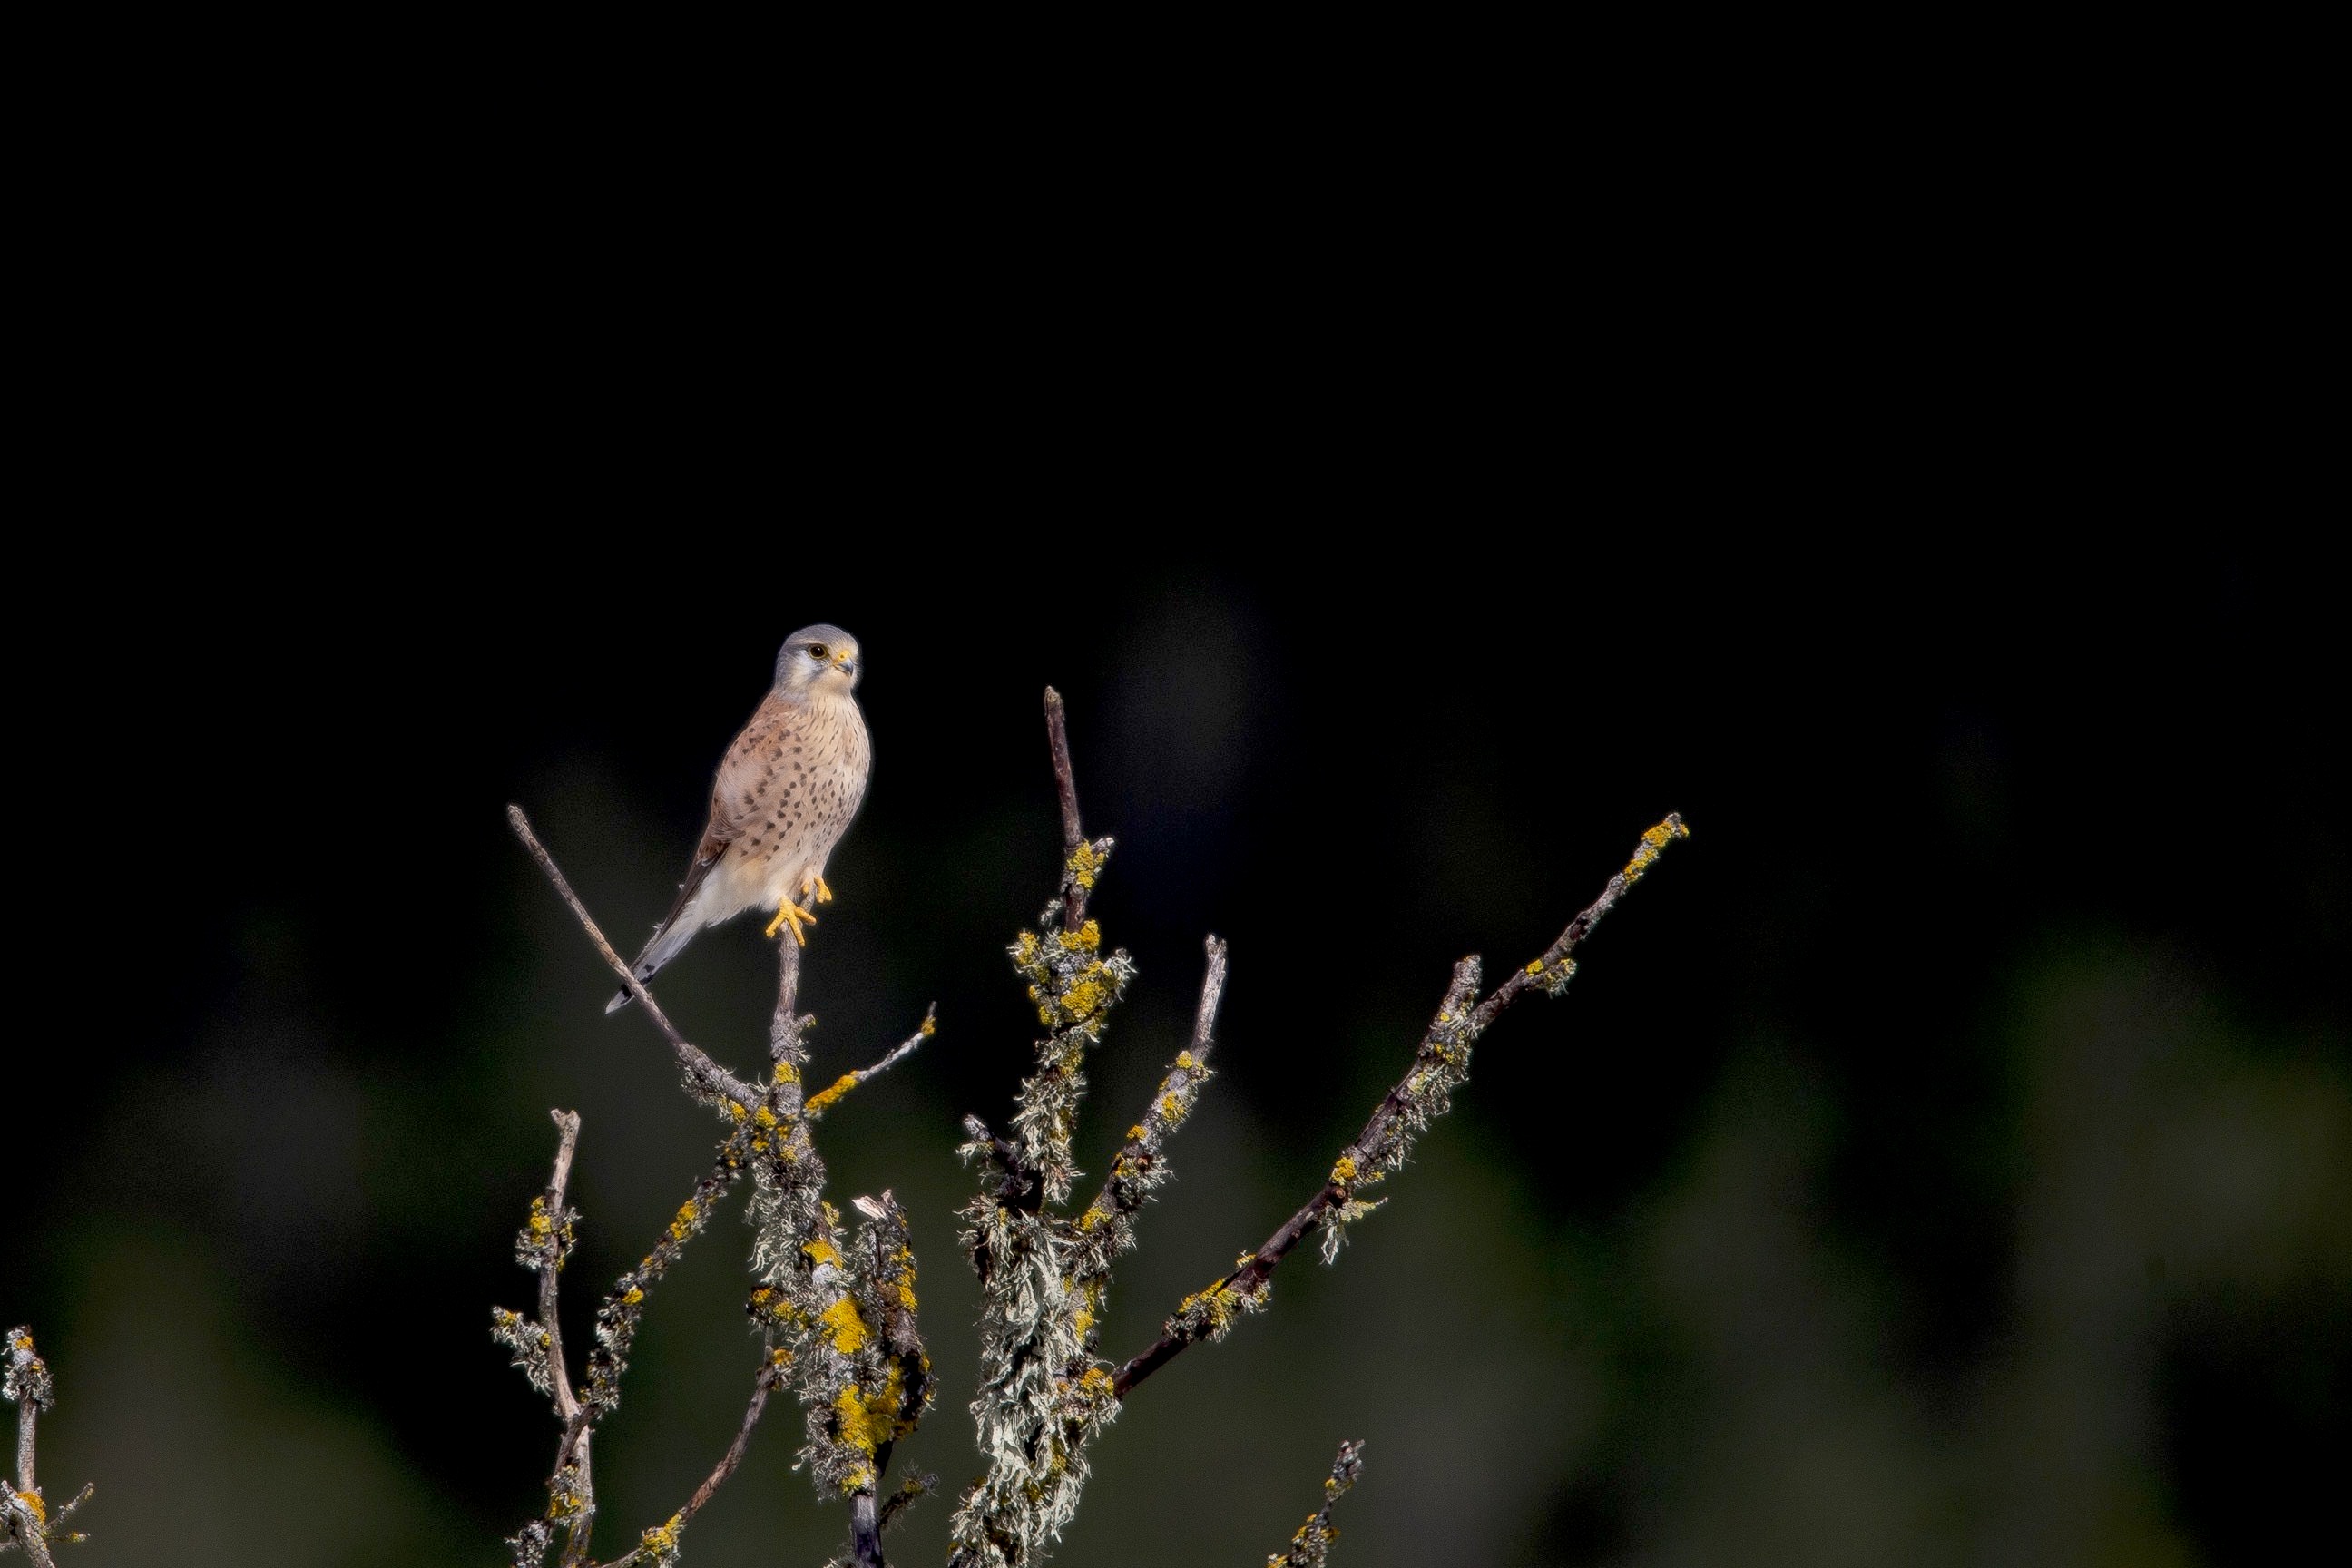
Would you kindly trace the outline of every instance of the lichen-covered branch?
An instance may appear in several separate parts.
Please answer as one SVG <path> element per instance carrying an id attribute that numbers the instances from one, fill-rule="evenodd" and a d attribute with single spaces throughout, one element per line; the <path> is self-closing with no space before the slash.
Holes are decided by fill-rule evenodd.
<path id="1" fill-rule="evenodd" d="M 1227 968 L 1227 945 L 1213 935 L 1205 938 L 1206 967 L 1190 1046 L 1178 1053 L 1139 1121 L 1129 1129 L 1129 1141 L 1115 1156 L 1099 1194 L 1076 1222 L 1076 1237 L 1068 1254 L 1068 1268 L 1080 1303 L 1075 1322 L 1084 1355 L 1092 1356 L 1101 1318 L 1107 1309 L 1112 1263 L 1136 1245 L 1134 1219 L 1152 1193 L 1173 1174 L 1162 1152 L 1167 1139 L 1186 1118 L 1213 1073 L 1208 1065 Z"/>
<path id="2" fill-rule="evenodd" d="M 1325 1568 L 1330 1549 L 1339 1531 L 1329 1522 L 1336 1501 L 1352 1488 L 1361 1474 L 1361 1440 L 1344 1442 L 1323 1486 L 1323 1502 L 1294 1535 L 1289 1551 L 1268 1556 L 1265 1568 Z"/>
<path id="3" fill-rule="evenodd" d="M 753 1268 L 764 1283 L 751 1296 L 751 1315 L 769 1335 L 775 1363 L 788 1368 L 804 1415 L 806 1439 L 799 1454 L 823 1495 L 851 1501 L 854 1533 L 878 1541 L 878 1514 L 873 1502 L 896 1440 L 912 1431 L 931 1402 L 931 1384 L 914 1324 L 914 1263 L 903 1215 L 891 1195 L 857 1201 L 867 1220 L 856 1246 L 845 1250 L 839 1212 L 821 1196 L 826 1172 L 814 1146 L 801 1077 L 808 1058 L 803 1037 L 814 1021 L 795 1012 L 799 948 L 788 940 L 780 942 L 779 994 L 770 1041 L 775 1065 L 764 1101 L 751 1118 L 770 1130 L 753 1166 Z M 875 1066 L 838 1081 L 825 1095 L 834 1098 L 902 1058 L 937 1029 L 929 1013 L 913 1037 Z"/>
<path id="4" fill-rule="evenodd" d="M 1134 1244 L 1133 1216 L 1168 1173 L 1161 1148 L 1209 1077 L 1206 1060 L 1225 972 L 1225 947 L 1213 937 L 1192 1046 L 1180 1054 L 1093 1203 L 1074 1220 L 1047 1207 L 1066 1200 L 1076 1173 L 1071 1153 L 1085 1059 L 1134 972 L 1123 951 L 1103 958 L 1098 923 L 1076 917 L 1107 860 L 1112 841 L 1082 837 L 1060 699 L 1047 690 L 1048 732 L 1066 833 L 1062 885 L 1039 922 L 1045 935 L 1024 930 L 1010 953 L 1050 1035 L 1037 1042 L 1038 1069 L 1019 1088 L 1012 1139 L 995 1137 L 978 1118 L 967 1118 L 963 1155 L 981 1159 L 982 1193 L 964 1211 L 963 1242 L 982 1286 L 981 1389 L 972 1406 L 989 1469 L 965 1494 L 954 1521 L 950 1563 L 963 1568 L 1019 1568 L 1039 1559 L 1073 1514 L 1088 1472 L 1084 1448 L 1117 1412 L 1107 1370 L 1093 1363 L 1092 1348 L 1114 1258 Z"/>
<path id="5" fill-rule="evenodd" d="M 518 1258 L 541 1275 L 540 1321 L 495 1310 L 492 1332 L 555 1407 L 563 1427 L 546 1518 L 530 1521 L 510 1542 L 518 1568 L 541 1568 L 558 1523 L 566 1529 L 563 1568 L 585 1563 L 595 1505 L 588 1457 L 594 1424 L 614 1406 L 647 1296 L 746 1171 L 751 1174 L 751 1268 L 762 1282 L 751 1294 L 748 1310 L 766 1346 L 735 1441 L 688 1504 L 663 1524 L 646 1531 L 619 1563 L 669 1568 L 687 1524 L 739 1466 L 771 1393 L 790 1382 L 806 1411 L 809 1440 L 801 1456 L 815 1473 L 821 1494 L 850 1496 L 856 1516 L 879 1527 L 872 1500 L 893 1440 L 912 1430 L 930 1401 L 930 1378 L 913 1324 L 913 1263 L 903 1216 L 887 1193 L 872 1210 L 858 1264 L 843 1257 L 839 1213 L 822 1197 L 826 1171 L 809 1131 L 814 1110 L 905 1057 L 937 1029 L 933 1013 L 900 1047 L 803 1105 L 804 1035 L 815 1021 L 796 1012 L 800 949 L 789 937 L 779 942 L 779 991 L 769 1038 L 773 1067 L 764 1088 L 740 1081 L 681 1037 L 609 945 L 519 809 L 509 807 L 510 823 L 602 953 L 669 1040 L 693 1097 L 720 1112 L 728 1127 L 712 1166 L 643 1260 L 623 1275 L 598 1308 L 596 1343 L 576 1397 L 565 1377 L 553 1284 L 578 1217 L 562 1203 L 579 1121 L 556 1113 L 562 1133 L 553 1183 L 535 1205 L 518 1243 Z"/>
<path id="6" fill-rule="evenodd" d="M 0 1479 L 0 1552 L 22 1548 L 37 1568 L 54 1568 L 51 1547 L 87 1540 L 87 1536 L 60 1528 L 95 1490 L 88 1484 L 52 1517 L 37 1478 L 37 1418 L 55 1406 L 54 1378 L 37 1348 L 28 1326 L 21 1325 L 9 1330 L 0 1359 L 0 1395 L 17 1405 L 17 1447 L 14 1479 Z"/>
<path id="7" fill-rule="evenodd" d="M 1628 864 L 1544 952 L 1480 1002 L 1481 962 L 1474 954 L 1456 964 L 1448 990 L 1403 1079 L 1385 1095 L 1357 1138 L 1340 1152 L 1322 1189 L 1232 1271 L 1181 1302 L 1157 1341 L 1122 1365 L 1113 1382 L 1120 1398 L 1192 1343 L 1222 1338 L 1237 1317 L 1262 1308 L 1269 1298 L 1271 1274 L 1299 1240 L 1321 1229 L 1325 1261 L 1335 1261 L 1347 1226 L 1378 1205 L 1360 1194 L 1403 1165 L 1415 1136 L 1450 1108 L 1452 1092 L 1467 1079 L 1472 1046 L 1506 1006 L 1534 986 L 1555 997 L 1564 992 L 1576 969 L 1571 952 L 1673 841 L 1688 834 L 1680 817 L 1672 815 L 1645 833 Z"/>
<path id="8" fill-rule="evenodd" d="M 509 1542 L 516 1568 L 536 1568 L 551 1544 L 553 1528 L 560 1522 L 567 1532 L 562 1562 L 573 1564 L 585 1554 L 594 1510 L 590 1435 L 569 1380 L 558 1309 L 560 1272 L 576 1240 L 577 1212 L 566 1206 L 565 1194 L 582 1122 L 576 1111 L 551 1110 L 559 1131 L 559 1145 L 548 1187 L 533 1203 L 516 1243 L 516 1260 L 539 1277 L 539 1318 L 535 1321 L 503 1308 L 492 1308 L 492 1338 L 508 1348 L 535 1390 L 549 1396 L 562 1435 L 550 1480 L 551 1506 L 545 1518 L 528 1522 Z"/>

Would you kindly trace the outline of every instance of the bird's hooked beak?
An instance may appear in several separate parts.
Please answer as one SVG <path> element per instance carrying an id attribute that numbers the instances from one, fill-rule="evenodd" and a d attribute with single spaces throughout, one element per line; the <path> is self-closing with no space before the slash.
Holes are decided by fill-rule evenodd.
<path id="1" fill-rule="evenodd" d="M 855 679 L 858 667 L 856 659 L 854 655 L 844 653 L 836 653 L 832 661 L 835 668 L 846 678 Z"/>

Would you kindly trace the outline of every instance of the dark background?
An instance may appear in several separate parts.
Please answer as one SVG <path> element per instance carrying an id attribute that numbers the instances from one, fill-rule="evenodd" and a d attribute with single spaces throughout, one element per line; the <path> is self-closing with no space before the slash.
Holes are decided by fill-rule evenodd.
<path id="1" fill-rule="evenodd" d="M 95 1479 L 93 1563 L 483 1563 L 542 1502 L 552 1424 L 486 1333 L 490 1305 L 530 1303 L 510 1241 L 553 1151 L 549 1106 L 583 1112 L 570 1332 L 683 1199 L 714 1141 L 643 1017 L 601 1015 L 611 983 L 502 822 L 519 801 L 624 946 L 667 909 L 722 749 L 795 626 L 832 619 L 861 638 L 877 772 L 808 956 L 817 1077 L 871 1061 L 939 1002 L 939 1037 L 822 1124 L 835 1201 L 890 1186 L 910 1211 L 940 1403 L 900 1458 L 945 1483 L 893 1540 L 896 1560 L 935 1563 L 971 1451 L 972 1287 L 954 1239 L 959 1116 L 1004 1117 L 1035 1027 L 1002 951 L 1052 890 L 1058 839 L 1038 696 L 1066 693 L 1088 828 L 1120 840 L 1094 910 L 1142 972 L 1096 1062 L 1081 1155 L 1096 1172 L 1183 1037 L 1209 931 L 1233 943 L 1218 1068 L 1114 1291 L 1105 1349 L 1121 1357 L 1304 1200 L 1406 1059 L 1461 953 L 1501 974 L 1541 950 L 1669 809 L 1695 830 L 1590 942 L 1570 994 L 1515 1008 L 1479 1047 L 1470 1084 L 1333 1268 L 1296 1255 L 1265 1312 L 1155 1377 L 1106 1436 L 1066 1563 L 1254 1563 L 1285 1544 L 1342 1437 L 1368 1440 L 1366 1480 L 1340 1513 L 1347 1564 L 2227 1563 L 2316 1529 L 2352 1433 L 2352 1061 L 2347 1063 L 2341 594 L 2294 527 L 2309 416 L 2254 393 L 2209 319 L 2148 314 L 2166 293 L 2019 226 L 1942 234 L 1924 214 L 1808 262 L 1724 207 L 1742 263 L 1631 226 L 1601 262 L 1492 206 L 1429 219 L 1462 247 L 1424 273 L 1388 252 L 1232 250 L 1155 228 L 1142 206 L 999 292 L 1000 258 L 949 219 L 919 247 L 846 238 L 786 296 L 725 217 L 628 165 L 637 230 L 484 182 L 413 227 L 334 205 L 257 248 L 200 203 L 152 231 L 203 267 L 89 254 L 107 327 L 43 371 L 12 617 L 19 1004 L 0 1100 L 0 1321 L 32 1323 L 61 1391 L 40 1448 L 50 1499 Z M 607 1557 L 677 1508 L 730 1436 L 754 1356 L 732 1210 L 659 1290 L 597 1463 Z M 782 1404 L 685 1544 L 697 1564 L 820 1561 L 845 1525 L 789 1468 L 800 1417 Z M 690 1036 L 741 1071 L 760 1061 L 772 960 L 746 927 L 705 934 L 659 985 Z"/>
<path id="2" fill-rule="evenodd" d="M 632 939 L 667 907 L 718 751 L 758 698 L 782 633 L 822 616 L 862 637 L 877 771 L 809 958 L 819 1077 L 875 1058 L 938 999 L 940 1037 L 824 1123 L 837 1198 L 891 1185 L 910 1208 L 943 1398 L 905 1460 L 969 1479 L 971 1289 L 950 1215 L 971 1186 L 950 1153 L 961 1111 L 1002 1118 L 1034 1032 L 1001 950 L 1050 890 L 1056 832 L 1037 697 L 1049 679 L 1067 696 L 1088 826 L 1121 840 L 1095 910 L 1143 972 L 1098 1060 L 1084 1149 L 1096 1169 L 1180 1039 L 1212 929 L 1234 952 L 1214 1082 L 1116 1291 L 1106 1348 L 1118 1355 L 1303 1199 L 1405 1058 L 1460 952 L 1505 967 L 1538 952 L 1669 808 L 1695 828 L 1594 938 L 1569 996 L 1523 1004 L 1480 1047 L 1470 1087 L 1331 1271 L 1303 1252 L 1280 1273 L 1272 1310 L 1150 1383 L 1105 1440 L 1068 1562 L 1242 1561 L 1282 1544 L 1341 1436 L 1370 1442 L 1348 1549 L 1381 1562 L 2220 1560 L 2309 1521 L 2345 1439 L 2352 1125 L 2342 1036 L 2343 787 L 2313 627 L 2254 553 L 1949 561 L 1939 573 L 1782 543 L 1732 562 L 1669 526 L 1597 568 L 1565 520 L 1505 548 L 1442 526 L 1321 529 L 1291 548 L 1087 554 L 1104 522 L 1066 514 L 969 523 L 1003 540 L 994 577 L 944 571 L 899 524 L 870 518 L 659 525 L 593 599 L 517 560 L 423 548 L 296 601 L 229 585 L 126 625 L 154 657 L 125 679 L 40 692 L 25 1000 L 10 1078 L 8 1320 L 34 1322 L 63 1391 L 42 1446 L 49 1489 L 93 1477 L 105 1561 L 206 1561 L 185 1520 L 223 1491 L 288 1498 L 267 1562 L 481 1561 L 538 1504 L 548 1419 L 484 1332 L 490 1303 L 528 1304 L 509 1239 L 552 1148 L 548 1105 L 583 1111 L 572 1325 L 683 1198 L 713 1139 L 643 1018 L 601 1015 L 607 981 L 500 819 L 522 802 L 600 915 Z M 740 1325 L 741 1229 L 730 1217 L 660 1291 L 599 1465 L 615 1541 L 674 1510 L 730 1432 L 755 1345 Z M 798 1414 L 783 1405 L 688 1542 L 704 1562 L 820 1556 L 841 1525 L 787 1467 Z M 754 931 L 703 937 L 660 987 L 689 1034 L 742 1069 L 757 1065 L 772 969 Z M 899 1551 L 929 1561 L 949 1507 L 920 1510 Z"/>

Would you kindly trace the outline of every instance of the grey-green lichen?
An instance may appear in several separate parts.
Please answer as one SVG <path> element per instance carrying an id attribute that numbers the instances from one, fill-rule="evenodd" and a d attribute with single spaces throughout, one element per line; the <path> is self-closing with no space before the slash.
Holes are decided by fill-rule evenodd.
<path id="1" fill-rule="evenodd" d="M 1133 1208 L 1098 1203 L 1075 1220 L 1047 1208 L 1066 1199 L 1076 1173 L 1071 1152 L 1078 1105 L 1085 1092 L 1084 1060 L 1135 972 L 1123 950 L 1103 955 L 1100 927 L 1091 919 L 1065 930 L 1059 900 L 1045 906 L 1038 931 L 1022 931 L 1009 952 L 1049 1034 L 1036 1043 L 1036 1070 L 1019 1086 L 1011 1139 L 996 1140 L 975 1118 L 966 1123 L 975 1135 L 960 1152 L 981 1162 L 982 1191 L 964 1210 L 961 1239 L 982 1285 L 981 1389 L 971 1406 L 988 1469 L 964 1494 L 952 1523 L 951 1563 L 961 1568 L 1020 1568 L 1036 1560 L 1072 1519 L 1087 1475 L 1086 1445 L 1115 1416 L 1118 1403 L 1108 1371 L 1089 1355 L 1110 1256 L 1132 1240 L 1124 1222 Z M 1079 887 L 1093 888 L 1113 847 L 1107 838 L 1079 844 L 1064 870 Z M 1132 1161 L 1113 1177 L 1137 1202 L 1154 1176 Z M 1190 1098 L 1180 1090 L 1174 1105 L 1178 1121 Z"/>

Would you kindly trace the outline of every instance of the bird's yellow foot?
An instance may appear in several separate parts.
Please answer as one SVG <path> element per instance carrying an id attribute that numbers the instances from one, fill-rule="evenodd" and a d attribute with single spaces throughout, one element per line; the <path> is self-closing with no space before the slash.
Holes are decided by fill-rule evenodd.
<path id="1" fill-rule="evenodd" d="M 814 889 L 815 902 L 832 901 L 833 894 L 822 877 L 818 875 L 811 875 L 803 879 L 802 892 L 805 898 Z"/>
<path id="2" fill-rule="evenodd" d="M 803 924 L 812 926 L 816 923 L 816 917 L 810 911 L 793 903 L 789 899 L 781 900 L 777 915 L 765 929 L 764 935 L 772 939 L 780 930 L 789 924 L 797 945 L 805 946 L 805 936 L 803 930 Z"/>

